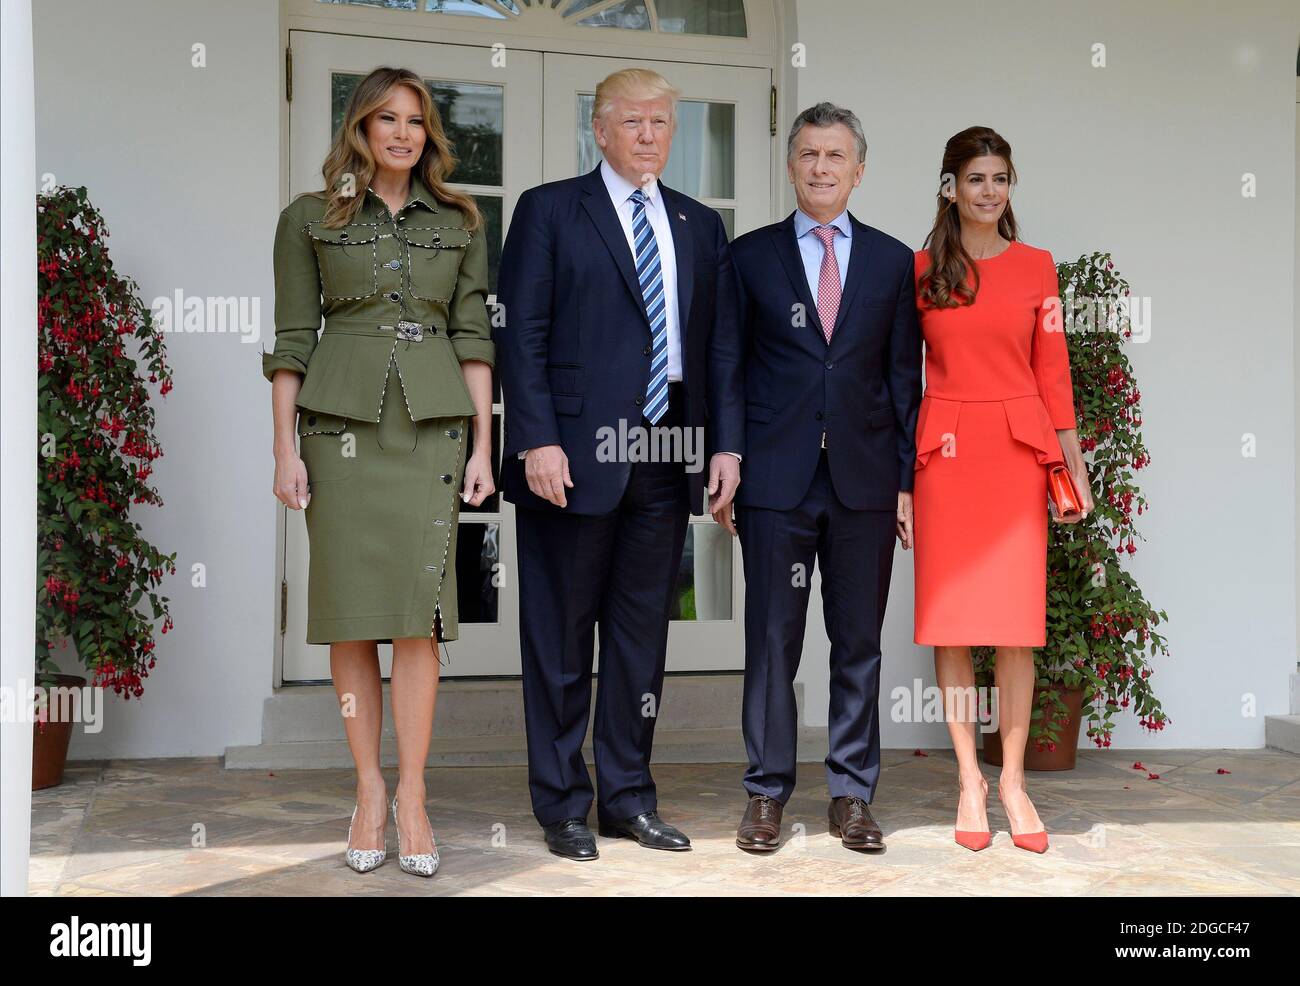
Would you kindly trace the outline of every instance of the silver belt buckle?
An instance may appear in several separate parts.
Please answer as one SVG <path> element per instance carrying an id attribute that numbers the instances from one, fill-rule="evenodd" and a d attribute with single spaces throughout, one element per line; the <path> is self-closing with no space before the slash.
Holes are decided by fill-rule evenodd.
<path id="1" fill-rule="evenodd" d="M 415 342 L 423 341 L 423 327 L 421 323 L 402 320 L 396 324 L 396 332 L 398 337 L 405 340 Z"/>

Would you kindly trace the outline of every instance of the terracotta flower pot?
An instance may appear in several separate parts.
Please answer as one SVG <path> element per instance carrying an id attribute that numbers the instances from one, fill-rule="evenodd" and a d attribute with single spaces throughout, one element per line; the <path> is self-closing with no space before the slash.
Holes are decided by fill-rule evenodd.
<path id="1" fill-rule="evenodd" d="M 1068 711 L 1066 716 L 1057 720 L 1059 737 L 1055 744 L 1055 750 L 1050 750 L 1045 747 L 1040 751 L 1031 739 L 1027 744 L 1025 754 L 1025 766 L 1026 770 L 1049 771 L 1073 769 L 1076 762 L 1083 696 L 1082 688 L 1071 689 L 1057 688 Z M 1001 766 L 1003 762 L 1001 736 L 995 731 L 983 733 L 983 756 L 985 763 L 994 766 Z M 1036 691 L 1035 702 L 1039 699 Z"/>
<path id="2" fill-rule="evenodd" d="M 37 790 L 61 784 L 74 723 L 70 721 L 51 721 L 43 724 L 34 722 L 32 774 L 32 789 Z M 59 674 L 53 676 L 55 686 L 81 688 L 86 685 L 86 679 L 77 675 Z"/>

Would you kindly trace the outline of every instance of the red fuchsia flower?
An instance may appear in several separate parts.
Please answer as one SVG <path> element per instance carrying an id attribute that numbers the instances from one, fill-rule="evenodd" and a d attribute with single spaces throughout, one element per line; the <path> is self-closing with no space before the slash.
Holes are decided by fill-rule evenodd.
<path id="1" fill-rule="evenodd" d="M 1148 780 L 1160 780 L 1160 775 L 1153 773 L 1148 773 Z"/>
<path id="2" fill-rule="evenodd" d="M 1133 764 L 1132 769 L 1137 770 L 1145 770 L 1145 768 L 1141 761 L 1138 761 Z"/>
<path id="3" fill-rule="evenodd" d="M 1219 768 L 1216 770 L 1216 774 L 1223 775 L 1230 774 L 1231 771 L 1223 768 Z"/>
<path id="4" fill-rule="evenodd" d="M 922 757 L 928 757 L 928 754 L 924 752 L 920 748 L 913 750 L 913 756 Z"/>

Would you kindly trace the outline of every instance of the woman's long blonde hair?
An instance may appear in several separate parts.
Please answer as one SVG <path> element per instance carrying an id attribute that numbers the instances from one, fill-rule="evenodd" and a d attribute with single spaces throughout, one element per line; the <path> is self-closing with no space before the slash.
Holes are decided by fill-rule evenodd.
<path id="1" fill-rule="evenodd" d="M 376 168 L 363 127 L 365 119 L 387 102 L 395 86 L 404 85 L 413 91 L 420 103 L 426 141 L 420 157 L 412 169 L 413 175 L 419 175 L 437 201 L 456 207 L 464 213 L 466 227 L 472 230 L 479 228 L 482 218 L 474 199 L 468 195 L 450 190 L 446 184 L 457 164 L 438 112 L 421 77 L 408 68 L 377 67 L 356 85 L 346 105 L 343 122 L 335 134 L 322 168 L 326 189 L 313 194 L 326 199 L 328 203 L 322 222 L 326 228 L 337 228 L 352 221 L 363 203 L 365 191 L 373 179 Z"/>

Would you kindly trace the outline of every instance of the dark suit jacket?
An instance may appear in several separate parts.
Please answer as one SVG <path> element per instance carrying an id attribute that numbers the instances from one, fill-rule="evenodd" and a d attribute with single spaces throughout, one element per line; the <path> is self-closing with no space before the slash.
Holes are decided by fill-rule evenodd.
<path id="1" fill-rule="evenodd" d="M 568 457 L 573 488 L 566 490 L 567 513 L 600 515 L 616 508 L 632 466 L 628 461 L 600 461 L 600 429 L 640 426 L 651 359 L 652 334 L 629 246 L 598 167 L 586 175 L 527 189 L 516 205 L 501 257 L 498 301 L 504 308 L 494 335 L 504 403 L 503 493 L 512 503 L 547 510 L 561 510 L 529 491 L 519 450 L 559 443 Z M 671 225 L 675 256 L 686 428 L 703 428 L 703 469 L 688 474 L 692 513 L 702 513 L 709 456 L 715 451 L 744 452 L 744 417 L 735 273 L 722 221 L 715 211 L 659 183 Z"/>
<path id="2" fill-rule="evenodd" d="M 797 245 L 793 213 L 783 221 L 745 234 L 732 244 L 742 292 L 745 345 L 746 447 L 736 504 L 784 510 L 795 508 L 808 489 L 818 463 L 824 431 L 833 486 L 840 500 L 851 509 L 896 509 L 898 492 L 912 490 L 915 453 L 914 433 L 921 395 L 921 337 L 915 303 L 912 250 L 903 243 L 849 216 L 853 232 L 846 281 L 831 341 L 827 344 Z"/>

